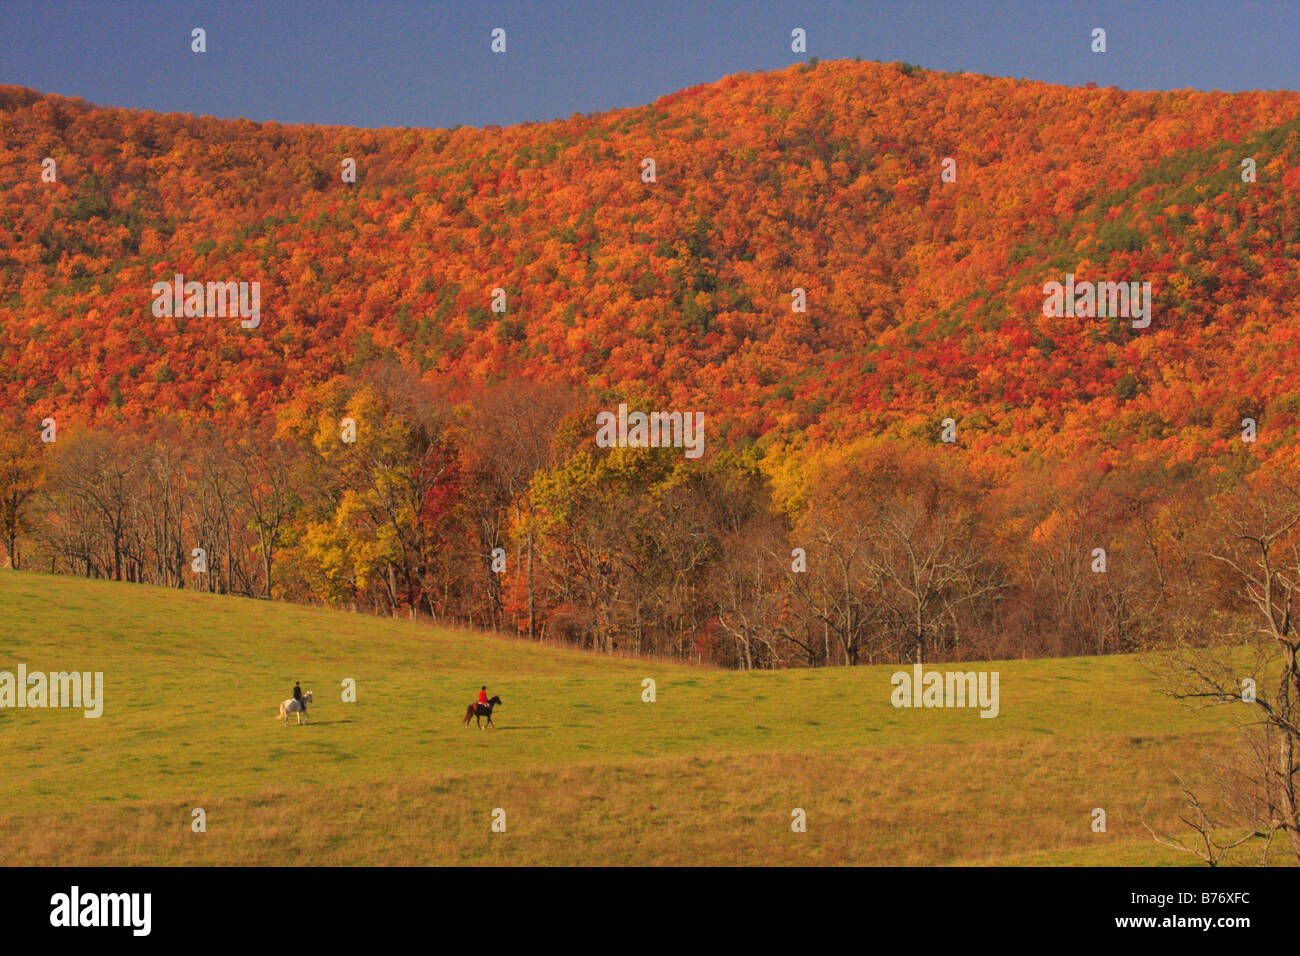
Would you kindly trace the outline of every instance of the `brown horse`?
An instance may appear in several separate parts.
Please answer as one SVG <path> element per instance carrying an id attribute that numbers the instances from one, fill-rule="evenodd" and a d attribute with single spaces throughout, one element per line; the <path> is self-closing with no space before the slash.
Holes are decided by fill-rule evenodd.
<path id="1" fill-rule="evenodd" d="M 492 717 L 493 708 L 502 703 L 500 696 L 493 696 L 485 706 L 475 703 L 468 705 L 463 725 L 467 728 L 471 718 L 476 719 L 479 729 L 483 728 L 481 717 L 487 717 L 488 725 L 494 728 Z"/>

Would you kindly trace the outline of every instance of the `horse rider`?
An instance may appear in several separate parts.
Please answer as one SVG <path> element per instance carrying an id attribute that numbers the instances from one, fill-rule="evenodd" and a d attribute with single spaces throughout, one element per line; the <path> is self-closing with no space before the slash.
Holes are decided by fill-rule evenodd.
<path id="1" fill-rule="evenodd" d="M 303 698 L 302 694 L 302 690 L 300 686 L 300 682 L 295 682 L 292 694 L 294 700 L 298 702 L 303 713 L 305 716 L 307 706 L 306 702 Z"/>
<path id="2" fill-rule="evenodd" d="M 486 712 L 488 709 L 488 697 L 485 684 L 483 685 L 480 690 L 477 701 L 477 706 Z"/>

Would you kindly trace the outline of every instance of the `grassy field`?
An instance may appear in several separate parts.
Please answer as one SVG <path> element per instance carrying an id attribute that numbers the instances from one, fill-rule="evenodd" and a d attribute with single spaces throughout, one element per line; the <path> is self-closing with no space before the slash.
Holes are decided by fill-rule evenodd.
<path id="1" fill-rule="evenodd" d="M 0 860 L 9 864 L 481 864 L 1185 864 L 1194 860 L 1153 844 L 1139 816 L 1175 834 L 1178 799 L 1172 772 L 1216 740 L 1214 719 L 1160 697 L 1135 659 L 1120 657 L 999 662 L 981 667 L 1000 672 L 1000 715 L 981 720 L 976 709 L 895 709 L 889 703 L 891 666 L 749 674 L 609 657 L 365 616 L 140 586 L 1 571 L 0 576 L 0 671 L 103 671 L 104 716 L 86 720 L 78 709 L 0 709 Z M 464 709 L 482 683 L 503 699 L 496 732 L 462 728 Z M 296 678 L 315 693 L 310 725 L 284 727 L 275 714 Z M 1092 809 L 1106 809 L 1107 832 L 1092 832 Z M 191 832 L 192 809 L 205 810 L 207 832 Z M 791 811 L 807 814 L 807 833 L 791 832 Z M 642 679 L 656 680 L 657 701 L 642 702 Z M 340 700 L 345 678 L 356 680 L 356 703 Z M 506 833 L 490 829 L 495 808 L 505 810 Z"/>

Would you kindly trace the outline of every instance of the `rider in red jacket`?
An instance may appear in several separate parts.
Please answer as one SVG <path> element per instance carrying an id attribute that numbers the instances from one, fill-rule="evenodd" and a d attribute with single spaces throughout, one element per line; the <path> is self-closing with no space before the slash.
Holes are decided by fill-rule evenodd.
<path id="1" fill-rule="evenodd" d="M 488 697 L 486 691 L 486 685 L 482 686 L 478 696 L 477 704 L 482 707 L 486 708 L 488 704 Z"/>

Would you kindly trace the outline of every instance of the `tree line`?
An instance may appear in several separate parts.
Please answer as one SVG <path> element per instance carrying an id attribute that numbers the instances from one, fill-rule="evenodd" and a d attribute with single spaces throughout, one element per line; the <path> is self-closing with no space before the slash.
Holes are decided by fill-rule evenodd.
<path id="1" fill-rule="evenodd" d="M 876 437 L 846 447 L 774 452 L 713 441 L 704 459 L 689 460 L 673 448 L 597 448 L 594 415 L 611 404 L 559 386 L 510 381 L 469 394 L 429 385 L 412 372 L 385 365 L 352 385 L 337 379 L 307 392 L 276 419 L 237 431 L 196 420 L 158 418 L 149 429 L 65 426 L 49 444 L 30 423 L 10 420 L 0 438 L 0 544 L 11 567 L 333 606 L 510 632 L 605 651 L 701 660 L 738 669 L 1130 652 L 1242 612 L 1241 597 L 1212 555 L 1232 542 L 1205 541 L 1199 530 L 1224 496 L 1251 478 L 1244 458 L 1210 469 L 1133 461 L 1125 469 L 1024 459 L 1000 471 L 943 443 Z"/>

